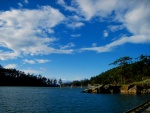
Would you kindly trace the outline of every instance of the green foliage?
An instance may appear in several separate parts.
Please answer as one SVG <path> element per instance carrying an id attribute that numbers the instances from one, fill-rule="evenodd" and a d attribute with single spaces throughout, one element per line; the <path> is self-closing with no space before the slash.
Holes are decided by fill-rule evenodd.
<path id="1" fill-rule="evenodd" d="M 45 77 L 43 77 L 40 75 L 36 76 L 32 74 L 25 74 L 24 72 L 14 69 L 7 69 L 3 68 L 0 64 L 0 86 L 56 86 L 57 81 L 56 79 L 52 80 L 54 79 L 49 79 Z"/>
<path id="2" fill-rule="evenodd" d="M 143 80 L 149 78 L 150 78 L 150 56 L 145 55 L 141 55 L 141 56 L 137 58 L 139 59 L 136 58 L 133 62 L 132 60 L 134 59 L 127 56 L 123 57 L 118 59 L 112 63 L 111 64 L 115 65 L 117 64 L 118 66 L 109 70 L 98 75 L 94 77 L 91 77 L 91 79 L 89 81 L 90 84 L 116 84 L 114 85 L 121 84 L 126 84 Z"/>

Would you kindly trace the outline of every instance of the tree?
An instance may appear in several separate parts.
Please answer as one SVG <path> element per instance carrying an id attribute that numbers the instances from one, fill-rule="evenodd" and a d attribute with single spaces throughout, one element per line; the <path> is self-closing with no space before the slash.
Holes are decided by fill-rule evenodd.
<path id="1" fill-rule="evenodd" d="M 121 58 L 120 58 L 115 61 L 109 65 L 113 65 L 111 64 L 115 65 L 118 64 L 120 66 L 121 70 L 120 75 L 121 73 L 121 83 L 123 83 L 124 82 L 125 84 L 125 78 L 124 73 L 125 75 L 124 69 L 125 65 L 129 64 L 130 63 L 132 58 L 128 57 L 130 56 L 126 56 Z"/>
<path id="2" fill-rule="evenodd" d="M 54 86 L 56 86 L 57 82 L 57 80 L 55 78 L 53 81 Z"/>
<path id="3" fill-rule="evenodd" d="M 50 79 L 47 80 L 47 85 L 50 86 L 52 86 L 52 80 Z"/>
<path id="4" fill-rule="evenodd" d="M 62 83 L 61 77 L 58 82 L 59 82 L 60 86 L 60 90 L 61 89 Z"/>

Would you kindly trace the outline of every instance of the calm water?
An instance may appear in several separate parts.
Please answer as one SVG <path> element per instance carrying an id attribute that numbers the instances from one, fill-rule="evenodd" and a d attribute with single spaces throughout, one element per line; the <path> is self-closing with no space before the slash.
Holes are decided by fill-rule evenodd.
<path id="1" fill-rule="evenodd" d="M 0 113 L 121 113 L 145 101 L 150 99 L 150 95 L 131 95 L 111 94 L 92 94 L 82 93 L 80 92 L 84 89 L 76 88 L 71 89 L 69 88 L 65 88 L 61 89 L 57 88 L 53 88 L 33 87 L 0 87 Z"/>

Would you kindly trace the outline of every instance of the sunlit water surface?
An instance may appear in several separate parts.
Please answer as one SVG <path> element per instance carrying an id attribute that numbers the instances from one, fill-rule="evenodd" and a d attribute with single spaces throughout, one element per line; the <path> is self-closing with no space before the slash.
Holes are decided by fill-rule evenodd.
<path id="1" fill-rule="evenodd" d="M 150 99 L 150 95 L 133 95 L 113 94 L 94 94 L 82 93 L 80 92 L 84 89 L 78 88 L 64 88 L 60 89 L 58 88 L 38 87 L 0 87 L 0 113 L 121 113 L 146 101 Z"/>

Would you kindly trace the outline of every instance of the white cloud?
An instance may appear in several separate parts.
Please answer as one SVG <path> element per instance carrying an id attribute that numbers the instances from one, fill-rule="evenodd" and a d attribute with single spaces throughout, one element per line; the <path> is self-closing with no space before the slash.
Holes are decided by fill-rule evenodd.
<path id="1" fill-rule="evenodd" d="M 113 32 L 124 29 L 124 28 L 128 30 L 132 35 L 133 36 L 128 37 L 124 37 L 103 46 L 99 47 L 84 48 L 84 50 L 94 50 L 100 52 L 110 51 L 113 48 L 117 46 L 121 45 L 125 43 L 150 43 L 150 18 L 150 6 L 149 8 L 150 3 L 148 0 L 144 0 L 140 1 L 134 0 L 130 1 L 130 0 L 125 1 L 121 0 L 94 0 L 96 1 L 88 0 L 77 0 L 72 2 L 75 3 L 71 6 L 77 9 L 76 10 L 75 12 L 79 15 L 75 15 L 75 17 L 69 17 L 73 19 L 70 20 L 74 20 L 76 16 L 76 21 L 74 22 L 87 21 L 91 21 L 92 18 L 97 17 L 101 20 L 106 19 L 104 18 L 109 18 L 109 19 L 110 21 L 120 23 L 120 25 L 114 25 L 108 26 L 109 30 Z M 67 6 L 64 0 L 58 0 L 59 4 L 63 5 L 64 7 Z M 72 23 L 67 25 L 71 27 L 78 26 L 78 24 L 76 25 L 74 24 L 76 23 Z M 104 31 L 104 37 L 105 37 L 109 36 L 108 31 Z M 81 23 L 81 25 L 79 24 L 81 26 L 85 25 Z M 110 20 L 111 17 L 112 20 Z"/>
<path id="2" fill-rule="evenodd" d="M 1 49 L 0 51 L 0 60 L 14 59 L 18 57 L 20 54 L 19 53 L 15 51 L 16 52 L 7 51 L 9 52 L 3 52 Z"/>
<path id="3" fill-rule="evenodd" d="M 61 49 L 67 49 L 73 47 L 75 47 L 75 44 L 73 43 L 69 43 L 66 45 L 61 47 Z"/>
<path id="4" fill-rule="evenodd" d="M 11 69 L 13 69 L 17 67 L 17 64 L 9 64 L 5 66 L 4 67 L 4 68 Z"/>
<path id="5" fill-rule="evenodd" d="M 84 21 L 84 19 L 78 15 L 74 15 L 72 16 L 68 16 L 69 20 L 74 21 L 79 21 L 77 22 L 81 21 Z"/>
<path id="6" fill-rule="evenodd" d="M 66 3 L 64 0 L 57 0 L 57 3 L 63 7 L 64 9 L 69 11 L 74 12 L 74 15 L 69 16 L 71 15 L 67 16 L 67 17 L 66 21 L 67 19 L 66 25 L 71 28 L 76 29 L 74 28 L 79 28 L 85 25 L 84 24 L 84 23 L 80 21 L 84 20 L 82 19 L 84 18 L 79 15 L 76 15 L 76 14 L 78 11 L 76 7 L 73 6 L 75 5 L 74 1 L 71 1 L 71 6 L 70 6 L 67 4 Z"/>
<path id="7" fill-rule="evenodd" d="M 150 6 L 149 8 L 150 3 L 148 0 L 144 0 L 140 1 L 135 0 L 129 1 L 131 0 L 126 1 L 120 0 L 104 0 L 106 1 L 100 0 L 93 1 L 89 0 L 77 0 L 76 3 L 77 5 L 78 3 L 77 7 L 81 15 L 84 16 L 87 21 L 89 21 L 93 18 L 95 17 L 99 17 L 101 19 L 106 18 L 110 18 L 111 16 L 113 22 L 122 23 L 118 26 L 109 26 L 111 31 L 122 30 L 120 29 L 126 28 L 132 35 L 133 36 L 125 37 L 121 38 L 117 40 L 103 46 L 97 47 L 91 47 L 83 48 L 80 50 L 88 50 L 100 52 L 105 52 L 110 51 L 115 47 L 119 46 L 126 43 L 132 43 L 136 44 L 143 43 L 150 43 L 150 19 Z M 108 37 L 108 33 L 104 31 L 104 36 Z M 113 12 L 113 16 L 111 15 Z"/>
<path id="8" fill-rule="evenodd" d="M 68 23 L 67 26 L 74 29 L 76 28 L 80 28 L 80 27 L 84 26 L 84 23 L 80 22 L 70 22 L 72 23 Z"/>
<path id="9" fill-rule="evenodd" d="M 150 20 L 149 22 L 150 18 L 150 6 L 149 8 L 150 3 L 149 1 L 149 4 L 142 5 L 138 7 L 137 7 L 126 14 L 125 13 L 125 18 L 124 22 L 129 31 L 136 35 L 143 34 L 149 34 L 150 36 L 150 29 L 149 31 L 150 27 Z"/>
<path id="10" fill-rule="evenodd" d="M 0 27 L 1 25 L 0 34 L 0 47 L 7 48 L 8 50 L 4 52 L 0 50 L 0 59 L 5 60 L 11 58 L 15 58 L 21 55 L 28 55 L 26 54 L 35 55 L 43 54 L 60 53 L 67 54 L 72 52 L 72 50 L 62 50 L 53 48 L 51 45 L 54 41 L 58 41 L 55 37 L 51 37 L 47 36 L 53 32 L 53 27 L 54 27 L 64 20 L 65 20 L 65 16 L 56 9 L 53 8 L 49 6 L 43 6 L 42 8 L 30 10 L 28 9 L 18 9 L 20 10 L 13 9 L 9 11 L 4 11 L 0 12 Z M 10 55 L 7 53 L 11 53 Z"/>
<path id="11" fill-rule="evenodd" d="M 22 61 L 25 63 L 33 64 L 37 63 L 33 60 L 30 60 L 26 59 Z"/>
<path id="12" fill-rule="evenodd" d="M 112 32 L 113 32 L 124 29 L 126 27 L 122 25 L 111 25 L 107 27 L 109 28 L 108 29 Z"/>
<path id="13" fill-rule="evenodd" d="M 30 73 L 28 74 L 38 74 L 42 72 L 32 69 L 26 69 L 21 71 L 25 72 L 26 74 Z"/>
<path id="14" fill-rule="evenodd" d="M 111 50 L 111 48 L 109 46 L 108 48 L 106 44 L 106 46 L 98 47 L 91 45 L 94 47 L 91 47 L 87 48 L 89 47 L 85 48 L 81 48 L 81 51 L 95 51 L 99 53 L 106 52 L 112 51 Z"/>
<path id="15" fill-rule="evenodd" d="M 37 59 L 35 60 L 39 63 L 45 63 L 50 62 L 50 60 L 44 59 Z"/>
<path id="16" fill-rule="evenodd" d="M 78 14 L 84 15 L 83 16 L 87 19 L 85 20 L 89 20 L 95 16 L 104 17 L 105 17 L 111 14 L 111 11 L 115 8 L 117 1 L 118 0 L 94 0 L 96 1 L 88 0 L 77 0 L 76 3 L 78 7 L 79 11 L 78 9 Z"/>
<path id="17" fill-rule="evenodd" d="M 75 11 L 77 10 L 73 7 L 66 5 L 65 1 L 63 0 L 58 0 L 57 3 L 63 7 L 66 9 L 64 10 Z"/>
<path id="18" fill-rule="evenodd" d="M 106 37 L 108 37 L 108 33 L 105 29 L 103 32 L 103 36 Z"/>
<path id="19" fill-rule="evenodd" d="M 0 11 L 0 47 L 5 49 L 8 51 L 0 51 L 0 59 L 2 60 L 13 59 L 22 55 L 29 55 L 27 54 L 33 55 L 57 53 L 70 54 L 75 50 L 67 48 L 74 47 L 73 43 L 66 45 L 57 47 L 57 49 L 52 46 L 55 41 L 57 41 L 57 37 L 50 37 L 51 34 L 55 32 L 53 28 L 65 20 L 66 25 L 71 28 L 79 28 L 85 25 L 83 22 L 87 21 L 91 21 L 95 17 L 100 19 L 109 18 L 113 18 L 112 20 L 108 19 L 121 25 L 113 25 L 107 27 L 113 32 L 125 28 L 133 35 L 129 37 L 125 37 L 121 38 L 103 46 L 97 47 L 96 45 L 88 48 L 82 48 L 82 50 L 93 50 L 99 52 L 111 51 L 115 47 L 127 43 L 150 43 L 150 6 L 149 8 L 150 3 L 148 0 L 144 0 L 140 1 L 134 0 L 130 1 L 130 0 L 125 1 L 121 0 L 75 0 L 71 1 L 70 7 L 64 0 L 58 0 L 57 3 L 64 7 L 68 11 L 72 11 L 74 15 L 65 17 L 60 11 L 49 6 L 44 6 L 37 9 L 21 9 L 19 10 L 13 9 L 9 11 Z M 106 38 L 108 35 L 108 30 L 103 33 Z M 76 37 L 80 35 L 70 35 L 73 37 Z M 28 3 L 28 0 L 24 0 L 25 3 Z"/>
<path id="20" fill-rule="evenodd" d="M 50 60 L 44 59 L 38 59 L 30 60 L 26 59 L 22 61 L 25 63 L 32 64 L 41 63 L 45 63 L 50 62 Z"/>
<path id="21" fill-rule="evenodd" d="M 138 36 L 124 37 L 123 37 L 115 41 L 111 42 L 111 43 L 104 46 L 96 47 L 82 48 L 81 51 L 95 51 L 99 53 L 112 51 L 115 47 L 122 45 L 126 43 L 133 43 L 137 44 L 144 43 L 149 43 L 150 42 L 150 38 L 143 35 L 136 35 Z"/>

